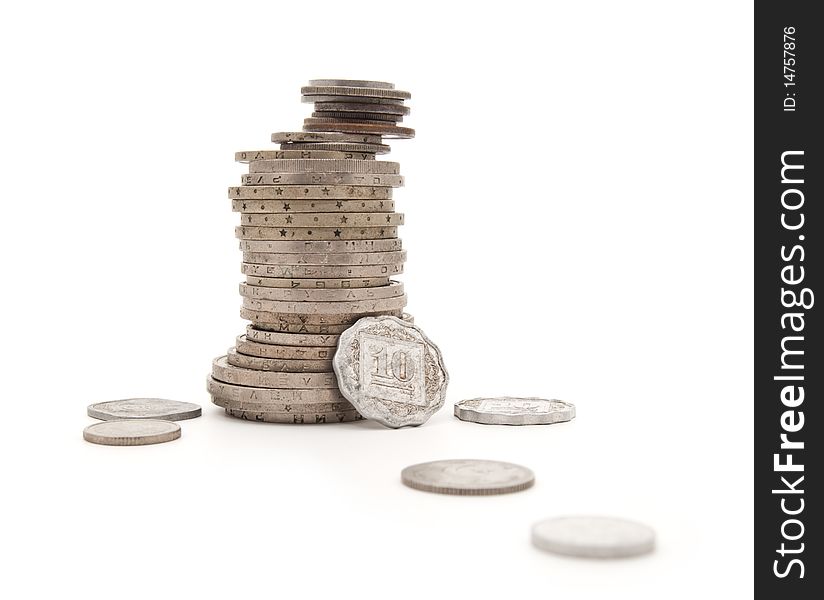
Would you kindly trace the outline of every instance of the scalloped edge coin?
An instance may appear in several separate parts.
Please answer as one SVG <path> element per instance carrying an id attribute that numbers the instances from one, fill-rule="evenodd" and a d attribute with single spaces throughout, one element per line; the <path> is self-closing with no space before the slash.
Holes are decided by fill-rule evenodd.
<path id="1" fill-rule="evenodd" d="M 440 350 L 417 326 L 392 316 L 363 317 L 341 334 L 337 350 L 333 359 L 333 367 L 341 392 L 365 418 L 374 420 L 390 428 L 421 425 L 443 406 L 449 379 Z M 362 365 L 363 351 L 361 346 L 364 336 L 386 339 L 400 347 L 392 353 L 398 360 L 398 368 L 403 369 L 403 377 L 398 378 L 392 360 L 385 356 L 384 364 L 376 367 L 384 371 L 373 378 L 370 368 L 369 379 L 364 390 Z M 419 349 L 419 359 L 410 375 L 407 351 Z M 382 397 L 375 394 L 375 390 L 388 391 L 389 396 Z M 396 399 L 402 394 L 409 395 L 409 402 Z"/>
<path id="2" fill-rule="evenodd" d="M 592 516 L 570 516 L 549 519 L 536 523 L 532 528 L 532 543 L 536 548 L 557 554 L 588 558 L 624 558 L 642 555 L 653 551 L 655 544 L 655 531 L 648 526 L 637 522 L 619 518 Z"/>
<path id="3" fill-rule="evenodd" d="M 533 397 L 493 397 L 491 398 L 478 398 L 463 400 L 454 405 L 454 416 L 461 420 L 480 424 L 503 425 L 515 425 L 513 426 L 551 424 L 569 421 L 576 417 L 576 409 L 573 404 L 558 400 Z"/>
<path id="4" fill-rule="evenodd" d="M 88 406 L 87 411 L 88 416 L 105 421 L 135 419 L 150 419 L 170 421 L 185 420 L 200 417 L 202 413 L 202 406 L 192 403 L 156 398 L 130 398 L 126 399 L 95 403 Z"/>
<path id="5" fill-rule="evenodd" d="M 104 421 L 87 426 L 83 432 L 84 439 L 90 443 L 113 446 L 137 446 L 164 443 L 178 439 L 181 435 L 181 429 L 178 424 L 170 421 L 149 419 L 128 419 L 120 420 Z"/>

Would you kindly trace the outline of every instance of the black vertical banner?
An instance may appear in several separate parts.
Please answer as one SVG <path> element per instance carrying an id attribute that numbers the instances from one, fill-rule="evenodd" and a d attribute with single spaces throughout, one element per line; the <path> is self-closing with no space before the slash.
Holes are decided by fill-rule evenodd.
<path id="1" fill-rule="evenodd" d="M 821 350 L 824 339 L 820 315 L 824 302 L 822 244 L 824 229 L 824 160 L 821 112 L 824 108 L 822 92 L 824 24 L 818 16 L 819 3 L 770 0 L 755 3 L 755 487 L 755 598 L 796 600 L 824 597 L 824 536 L 821 531 L 823 475 L 820 465 L 824 454 L 824 365 Z"/>

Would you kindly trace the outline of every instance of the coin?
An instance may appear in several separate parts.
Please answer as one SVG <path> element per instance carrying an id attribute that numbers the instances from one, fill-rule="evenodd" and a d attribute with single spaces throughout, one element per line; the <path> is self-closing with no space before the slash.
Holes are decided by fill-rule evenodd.
<path id="1" fill-rule="evenodd" d="M 375 153 L 361 152 L 347 152 L 331 150 L 323 150 L 319 149 L 315 150 L 283 149 L 277 150 L 241 151 L 235 153 L 235 161 L 243 163 L 259 160 L 290 159 L 344 159 L 375 160 Z"/>
<path id="2" fill-rule="evenodd" d="M 400 175 L 347 173 L 343 172 L 325 173 L 314 172 L 310 173 L 252 173 L 243 175 L 241 181 L 243 185 L 263 186 L 276 185 L 318 185 L 396 187 L 402 187 L 405 179 Z"/>
<path id="3" fill-rule="evenodd" d="M 318 403 L 349 403 L 336 388 L 312 389 L 294 388 L 290 389 L 254 387 L 245 385 L 233 384 L 219 381 L 210 376 L 207 380 L 207 390 L 210 395 L 242 404 L 295 404 Z"/>
<path id="4" fill-rule="evenodd" d="M 271 141 L 275 143 L 304 142 L 330 142 L 353 143 L 382 144 L 382 140 L 380 135 L 361 134 L 352 134 L 328 132 L 320 132 L 316 133 L 304 132 L 277 132 L 271 134 Z"/>
<path id="5" fill-rule="evenodd" d="M 489 495 L 515 492 L 527 489 L 534 484 L 534 474 L 530 469 L 516 464 L 489 460 L 460 459 L 456 460 L 442 460 L 418 464 L 405 468 L 400 475 L 403 484 L 414 489 L 436 493 L 456 495 Z"/>
<path id="6" fill-rule="evenodd" d="M 179 425 L 170 421 L 146 419 L 129 419 L 125 420 L 113 420 L 96 423 L 85 428 L 82 434 L 85 440 L 91 443 L 114 446 L 136 446 L 162 443 L 174 440 L 180 437 L 181 430 Z"/>
<path id="7" fill-rule="evenodd" d="M 361 87 L 370 88 L 395 89 L 395 84 L 381 81 L 361 80 L 335 79 L 315 79 L 309 81 L 309 86 L 322 86 L 326 87 L 331 86 L 337 87 L 341 86 L 348 87 Z"/>
<path id="8" fill-rule="evenodd" d="M 232 416 L 246 420 L 273 423 L 306 424 L 337 423 L 349 422 L 362 420 L 363 418 L 360 414 L 355 411 L 345 411 L 330 413 L 289 413 L 255 412 L 243 410 L 232 409 L 226 408 L 226 413 Z"/>
<path id="9" fill-rule="evenodd" d="M 236 237 L 240 239 L 284 240 L 315 240 L 358 239 L 380 239 L 397 237 L 397 227 L 358 227 L 352 228 L 342 227 L 284 228 L 239 226 L 235 228 Z"/>
<path id="10" fill-rule="evenodd" d="M 323 213 L 256 213 L 244 212 L 241 216 L 241 225 L 255 227 L 287 227 L 291 228 L 300 227 L 350 227 L 401 226 L 404 222 L 404 214 L 395 212 Z M 356 202 L 364 205 L 365 201 L 356 201 Z"/>
<path id="11" fill-rule="evenodd" d="M 282 359 L 251 356 L 240 353 L 234 348 L 227 350 L 227 363 L 236 367 L 264 371 L 291 373 L 327 373 L 332 371 L 331 359 L 321 360 Z"/>
<path id="12" fill-rule="evenodd" d="M 385 154 L 389 153 L 391 149 L 389 145 L 383 144 L 366 144 L 335 142 L 294 142 L 290 143 L 282 143 L 280 148 L 291 149 L 312 150 L 316 149 L 321 150 L 333 150 L 345 152 L 362 152 L 376 154 Z"/>
<path id="13" fill-rule="evenodd" d="M 323 388 L 337 388 L 337 383 L 333 373 L 292 373 L 259 371 L 236 367 L 228 363 L 226 355 L 213 360 L 212 377 L 217 380 L 227 383 L 266 388 L 293 388 L 306 389 Z"/>
<path id="14" fill-rule="evenodd" d="M 352 122 L 374 123 L 379 124 L 384 122 L 389 123 L 396 123 L 403 120 L 403 116 L 399 114 L 356 112 L 321 110 L 316 107 L 315 111 L 311 113 L 311 119 L 307 119 L 310 123 L 333 122 L 343 121 Z M 338 158 L 336 157 L 324 157 L 318 156 L 314 158 Z"/>
<path id="15" fill-rule="evenodd" d="M 315 111 L 330 112 L 375 113 L 399 115 L 409 115 L 411 110 L 408 106 L 384 104 L 376 104 L 349 102 L 314 102 Z"/>
<path id="16" fill-rule="evenodd" d="M 373 240 L 314 241 L 241 240 L 238 245 L 243 252 L 269 252 L 301 254 L 331 253 L 335 254 L 347 252 L 357 253 L 364 252 L 385 252 L 398 251 L 402 249 L 402 240 L 396 239 Z"/>
<path id="17" fill-rule="evenodd" d="M 301 88 L 301 93 L 304 97 L 315 95 L 328 95 L 370 97 L 379 98 L 406 99 L 410 99 L 412 95 L 408 92 L 394 89 L 341 86 L 321 86 L 309 85 Z"/>
<path id="18" fill-rule="evenodd" d="M 236 348 L 238 352 L 250 356 L 273 359 L 298 360 L 313 360 L 330 362 L 335 352 L 334 347 L 324 346 L 291 346 L 257 342 L 249 339 L 248 335 L 241 335 L 236 338 Z"/>
<path id="19" fill-rule="evenodd" d="M 525 398 L 507 397 L 479 398 L 460 401 L 454 405 L 454 415 L 461 420 L 484 424 L 515 425 L 527 425 L 550 424 L 569 421 L 576 416 L 575 405 L 563 401 L 529 397 Z"/>
<path id="20" fill-rule="evenodd" d="M 278 315 L 262 311 L 255 311 L 241 307 L 240 312 L 240 317 L 253 322 L 255 327 L 261 329 L 266 329 L 275 332 L 294 334 L 332 334 L 339 335 L 349 327 L 358 318 L 353 315 L 353 319 L 350 323 L 334 324 L 302 323 L 292 323 L 280 320 Z"/>
<path id="21" fill-rule="evenodd" d="M 317 302 L 309 301 L 299 302 L 279 301 L 242 297 L 242 306 L 251 310 L 268 311 L 278 313 L 309 315 L 338 315 L 354 313 L 359 314 L 373 314 L 388 311 L 400 310 L 406 305 L 407 299 L 406 294 L 393 298 L 363 300 L 359 301 L 339 301 Z"/>
<path id="22" fill-rule="evenodd" d="M 87 409 L 88 416 L 101 420 L 150 419 L 174 421 L 190 419 L 201 416 L 201 407 L 197 404 L 157 398 L 131 398 L 122 400 L 108 401 L 89 405 Z"/>
<path id="23" fill-rule="evenodd" d="M 537 548 L 558 554 L 591 558 L 622 558 L 636 556 L 651 552 L 655 545 L 655 533 L 650 527 L 633 521 L 608 517 L 586 516 L 572 516 L 549 519 L 535 524 L 532 529 L 532 542 Z"/>
<path id="24" fill-rule="evenodd" d="M 302 403 L 259 403 L 237 402 L 217 396 L 212 396 L 212 403 L 223 408 L 254 413 L 310 414 L 314 413 L 333 412 L 355 412 L 354 408 L 348 401 L 336 402 L 324 402 L 320 403 L 316 402 Z"/>
<path id="25" fill-rule="evenodd" d="M 403 273 L 403 264 L 371 265 L 358 266 L 340 265 L 325 266 L 321 265 L 269 265 L 244 262 L 241 266 L 241 270 L 244 275 L 267 277 L 299 279 L 349 278 L 372 277 L 389 277 Z"/>
<path id="26" fill-rule="evenodd" d="M 415 326 L 394 317 L 381 316 L 362 319 L 341 335 L 333 363 L 341 391 L 364 417 L 375 420 L 388 427 L 398 427 L 422 424 L 443 405 L 449 379 L 439 349 Z"/>
<path id="27" fill-rule="evenodd" d="M 359 278 L 322 278 L 314 279 L 310 278 L 304 279 L 265 277 L 254 275 L 247 275 L 246 282 L 252 286 L 297 289 L 355 289 L 387 286 L 390 281 L 389 276 L 383 277 Z"/>
<path id="28" fill-rule="evenodd" d="M 246 332 L 246 340 L 261 343 L 294 347 L 329 347 L 333 348 L 337 346 L 339 336 L 330 334 L 318 334 L 320 335 L 283 333 L 258 329 L 251 325 L 247 325 Z"/>
<path id="29" fill-rule="evenodd" d="M 243 283 L 240 284 L 240 296 L 270 300 L 297 302 L 311 301 L 318 302 L 351 301 L 392 298 L 404 295 L 404 284 L 391 280 L 389 285 L 377 288 L 313 289 L 304 289 L 276 288 L 261 286 L 256 286 Z"/>
<path id="30" fill-rule="evenodd" d="M 383 187 L 364 185 L 301 185 L 284 183 L 283 185 L 248 185 L 228 187 L 228 195 L 229 199 L 286 200 L 299 199 L 303 200 L 322 199 L 331 201 L 340 200 L 348 200 L 362 198 L 372 200 L 383 200 L 392 198 L 393 191 L 392 187 Z"/>
<path id="31" fill-rule="evenodd" d="M 321 253 L 305 253 L 253 252 L 244 252 L 244 262 L 258 264 L 319 265 L 336 265 L 340 266 L 353 265 L 366 265 L 397 264 L 406 261 L 406 251 L 374 252 Z"/>
<path id="32" fill-rule="evenodd" d="M 358 96 L 313 94 L 314 95 L 304 95 L 300 98 L 302 103 L 315 103 L 324 102 L 347 103 L 349 102 L 356 103 L 403 106 L 405 101 L 402 99 Z"/>
<path id="33" fill-rule="evenodd" d="M 415 130 L 411 128 L 392 125 L 383 125 L 375 123 L 348 123 L 341 121 L 334 123 L 325 122 L 323 123 L 307 123 L 307 118 L 304 121 L 304 129 L 309 132 L 320 131 L 330 131 L 350 133 L 363 133 L 378 134 L 382 136 L 394 138 L 413 138 L 415 135 Z"/>
<path id="34" fill-rule="evenodd" d="M 338 172 L 348 174 L 364 174 L 368 175 L 379 174 L 399 175 L 400 163 L 389 161 L 341 159 L 273 159 L 271 160 L 256 160 L 249 163 L 249 174 L 268 173 L 300 174 L 313 173 L 329 174 Z"/>
<path id="35" fill-rule="evenodd" d="M 263 200 L 236 199 L 232 201 L 232 208 L 234 212 L 269 214 L 279 214 L 292 216 L 296 213 L 317 215 L 321 214 L 326 215 L 337 214 L 335 225 L 339 222 L 342 214 L 349 213 L 388 214 L 394 211 L 395 203 L 391 200 L 354 199 L 347 200 Z M 291 226 L 298 226 L 297 222 L 292 222 Z M 315 224 L 309 221 L 310 226 Z M 289 224 L 288 220 L 284 224 Z"/>

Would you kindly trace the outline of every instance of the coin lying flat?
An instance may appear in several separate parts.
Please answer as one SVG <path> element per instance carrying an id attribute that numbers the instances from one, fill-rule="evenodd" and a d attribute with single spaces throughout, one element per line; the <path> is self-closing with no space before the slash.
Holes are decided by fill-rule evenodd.
<path id="1" fill-rule="evenodd" d="M 348 103 L 353 102 L 360 103 L 384 105 L 404 106 L 404 99 L 369 97 L 361 96 L 357 97 L 353 96 L 329 94 L 315 94 L 311 95 L 304 95 L 301 99 L 301 103 L 312 103 L 316 104 L 320 102 Z"/>
<path id="2" fill-rule="evenodd" d="M 393 428 L 422 424 L 443 405 L 448 383 L 448 375 L 439 349 L 414 325 L 394 317 L 380 316 L 361 319 L 341 335 L 333 363 L 341 391 L 363 416 Z"/>
<path id="3" fill-rule="evenodd" d="M 312 122 L 336 122 L 341 121 L 367 123 L 396 123 L 403 121 L 403 116 L 399 114 L 392 114 L 380 112 L 355 112 L 341 111 L 321 110 L 316 107 L 316 110 L 311 113 Z M 338 158 L 336 157 L 327 157 L 330 158 Z"/>
<path id="4" fill-rule="evenodd" d="M 150 419 L 174 421 L 190 419 L 200 417 L 202 413 L 201 407 L 197 404 L 157 398 L 133 398 L 127 399 L 90 404 L 87 409 L 88 416 L 102 420 Z"/>
<path id="5" fill-rule="evenodd" d="M 393 188 L 384 186 L 358 185 L 303 185 L 282 183 L 270 185 L 251 185 L 233 186 L 228 188 L 228 195 L 229 199 L 250 200 L 346 200 L 355 199 L 384 200 L 392 198 Z"/>
<path id="6" fill-rule="evenodd" d="M 406 294 L 392 298 L 363 300 L 353 301 L 331 301 L 321 302 L 307 301 L 297 302 L 270 300 L 242 297 L 242 306 L 249 309 L 289 314 L 314 315 L 343 315 L 353 313 L 361 314 L 400 310 L 407 304 Z"/>
<path id="7" fill-rule="evenodd" d="M 265 329 L 275 332 L 295 334 L 331 334 L 338 335 L 342 333 L 353 323 L 357 320 L 357 316 L 353 316 L 353 320 L 349 323 L 335 324 L 300 323 L 292 323 L 287 321 L 281 320 L 280 315 L 263 311 L 255 311 L 241 307 L 240 312 L 241 318 L 251 321 L 257 329 Z"/>
<path id="8" fill-rule="evenodd" d="M 349 102 L 314 102 L 315 110 L 323 112 L 369 113 L 400 115 L 409 115 L 411 110 L 408 106 L 389 104 L 376 104 Z"/>
<path id="9" fill-rule="evenodd" d="M 319 403 L 315 402 L 301 403 L 259 403 L 237 402 L 217 396 L 212 396 L 212 403 L 222 408 L 259 413 L 305 414 L 331 412 L 355 412 L 354 408 L 349 402 L 344 400 L 340 402 L 325 402 Z"/>
<path id="10" fill-rule="evenodd" d="M 538 398 L 496 397 L 498 398 L 478 398 L 457 402 L 454 407 L 454 415 L 461 420 L 484 424 L 517 425 L 527 425 L 550 424 L 568 421 L 576 416 L 575 405 L 563 401 Z"/>
<path id="11" fill-rule="evenodd" d="M 344 159 L 375 160 L 375 153 L 368 153 L 360 152 L 356 153 L 332 150 L 320 150 L 283 149 L 279 150 L 270 150 L 240 151 L 235 153 L 235 162 L 246 163 L 258 160 L 291 159 Z"/>
<path id="12" fill-rule="evenodd" d="M 334 354 L 334 349 L 328 346 L 290 346 L 259 342 L 249 339 L 247 335 L 237 336 L 236 343 L 236 350 L 244 355 L 272 359 L 301 360 L 313 360 L 329 362 L 331 367 L 331 360 Z"/>
<path id="13" fill-rule="evenodd" d="M 350 134 L 330 132 L 277 132 L 271 134 L 270 140 L 275 143 L 304 142 L 332 142 L 355 143 L 382 144 L 381 135 L 357 134 Z"/>
<path id="14" fill-rule="evenodd" d="M 387 227 L 310 227 L 295 228 L 289 227 L 254 227 L 240 226 L 235 228 L 235 234 L 238 239 L 263 240 L 317 240 L 326 241 L 359 239 L 382 239 L 398 237 L 398 228 L 393 226 Z"/>
<path id="15" fill-rule="evenodd" d="M 383 125 L 376 123 L 365 123 L 361 122 L 355 123 L 348 123 L 343 121 L 318 123 L 309 121 L 309 119 L 305 119 L 303 128 L 307 131 L 333 131 L 351 133 L 364 133 L 379 134 L 386 137 L 405 139 L 415 137 L 415 130 L 408 127 L 401 127 L 389 124 Z"/>
<path id="16" fill-rule="evenodd" d="M 236 348 L 230 348 L 227 352 L 227 363 L 240 368 L 264 371 L 290 373 L 327 373 L 332 371 L 331 358 L 324 360 L 298 359 L 271 358 L 247 355 L 239 352 Z"/>
<path id="17" fill-rule="evenodd" d="M 336 87 L 350 87 L 388 89 L 394 89 L 395 87 L 394 83 L 380 81 L 366 80 L 332 79 L 314 79 L 309 81 L 309 86 L 318 86 L 327 87 L 331 86 Z"/>
<path id="18" fill-rule="evenodd" d="M 364 213 L 372 214 L 393 213 L 395 206 L 394 201 L 383 199 L 376 200 L 368 199 L 336 200 L 315 199 L 309 200 L 290 200 L 234 199 L 232 203 L 232 211 L 242 213 L 279 214 L 284 219 L 292 217 L 292 221 L 286 220 L 283 224 L 294 226 L 299 226 L 301 218 L 306 219 L 305 214 L 316 216 L 322 215 L 327 219 L 334 219 L 332 224 L 336 226 L 340 223 L 347 224 L 349 212 L 357 214 Z M 319 226 L 319 222 L 310 220 L 305 225 Z M 340 221 L 343 216 L 347 216 L 347 221 Z M 380 224 L 385 224 L 385 214 L 384 219 Z M 356 223 L 348 223 L 350 227 Z M 300 216 L 294 213 L 301 213 Z"/>
<path id="19" fill-rule="evenodd" d="M 243 257 L 244 262 L 255 264 L 293 265 L 308 266 L 350 266 L 365 265 L 374 266 L 384 264 L 397 264 L 405 261 L 407 256 L 406 251 L 375 252 L 317 253 L 305 253 L 255 252 L 244 252 Z"/>
<path id="20" fill-rule="evenodd" d="M 532 542 L 537 548 L 558 554 L 591 558 L 620 558 L 636 556 L 652 552 L 655 544 L 655 533 L 650 527 L 636 522 L 615 518 L 591 516 L 574 516 L 549 519 L 535 524 L 532 529 Z"/>
<path id="21" fill-rule="evenodd" d="M 355 278 L 389 277 L 403 273 L 403 261 L 395 264 L 374 265 L 271 265 L 242 262 L 241 270 L 244 275 L 294 279 Z"/>
<path id="22" fill-rule="evenodd" d="M 530 488 L 534 483 L 534 474 L 529 468 L 506 462 L 470 459 L 457 459 L 455 460 L 443 460 L 418 464 L 405 468 L 401 474 L 402 483 L 414 489 L 436 493 L 456 495 L 489 495 L 515 492 Z"/>
<path id="23" fill-rule="evenodd" d="M 348 86 L 321 86 L 309 85 L 301 88 L 301 93 L 304 98 L 315 95 L 325 95 L 380 98 L 403 99 L 410 99 L 411 95 L 409 92 L 395 89 L 358 87 Z"/>
<path id="24" fill-rule="evenodd" d="M 240 296 L 280 301 L 301 302 L 357 301 L 392 298 L 404 295 L 404 284 L 391 280 L 389 285 L 377 288 L 337 289 L 300 289 L 278 288 L 250 285 L 242 282 L 239 287 Z"/>
<path id="25" fill-rule="evenodd" d="M 264 287 L 298 289 L 330 289 L 369 288 L 387 286 L 390 281 L 389 276 L 365 278 L 308 278 L 304 279 L 292 278 L 267 277 L 247 274 L 246 281 L 249 285 Z"/>
<path id="26" fill-rule="evenodd" d="M 289 254 L 320 254 L 327 253 L 334 254 L 372 252 L 385 252 L 398 251 L 402 249 L 402 239 L 397 238 L 381 240 L 350 240 L 328 241 L 289 241 L 267 240 L 239 240 L 239 249 L 244 252 L 255 252 Z"/>
<path id="27" fill-rule="evenodd" d="M 281 148 L 289 149 L 314 150 L 312 149 L 325 150 L 333 150 L 347 152 L 365 152 L 375 154 L 386 154 L 390 152 L 390 146 L 385 144 L 366 144 L 335 142 L 293 142 L 291 143 L 282 143 Z"/>
<path id="28" fill-rule="evenodd" d="M 292 413 L 258 412 L 226 408 L 225 412 L 231 416 L 251 421 L 273 423 L 306 424 L 339 423 L 350 422 L 363 420 L 363 417 L 356 411 L 345 411 L 330 413 Z"/>
<path id="29" fill-rule="evenodd" d="M 400 226 L 404 224 L 404 214 L 395 212 L 376 212 L 320 213 L 316 212 L 288 214 L 276 213 L 262 213 L 243 211 L 241 218 L 241 224 L 245 226 L 258 227 L 286 227 L 290 228 L 301 227 L 350 227 Z M 364 201 L 357 201 L 364 204 Z"/>
<path id="30" fill-rule="evenodd" d="M 116 446 L 136 446 L 162 443 L 178 439 L 181 434 L 180 426 L 172 421 L 144 419 L 130 419 L 126 420 L 115 420 L 96 423 L 85 428 L 82 435 L 86 441 L 97 444 Z"/>
<path id="31" fill-rule="evenodd" d="M 328 173 L 318 172 L 300 173 L 251 173 L 241 176 L 242 185 L 259 186 L 300 185 L 320 185 L 384 187 L 402 187 L 405 179 L 400 175 L 378 174 L 365 174 L 338 172 Z"/>
<path id="32" fill-rule="evenodd" d="M 246 337 L 248 341 L 253 341 L 260 343 L 293 347 L 325 347 L 336 348 L 339 336 L 330 334 L 322 335 L 298 334 L 282 333 L 274 331 L 269 331 L 257 329 L 251 325 L 247 325 L 246 332 Z"/>
<path id="33" fill-rule="evenodd" d="M 228 363 L 226 355 L 214 359 L 212 367 L 212 377 L 221 382 L 254 387 L 268 388 L 305 389 L 334 389 L 338 387 L 333 373 L 295 373 L 259 371 L 236 367 Z"/>
<path id="34" fill-rule="evenodd" d="M 270 160 L 257 160 L 249 163 L 249 173 L 320 173 L 325 174 L 339 172 L 350 174 L 375 174 L 398 175 L 400 168 L 399 163 L 391 161 L 340 159 L 274 159 Z"/>
<path id="35" fill-rule="evenodd" d="M 298 388 L 264 388 L 221 382 L 210 376 L 207 379 L 207 390 L 211 396 L 241 404 L 291 404 L 348 403 L 337 388 L 304 389 Z"/>

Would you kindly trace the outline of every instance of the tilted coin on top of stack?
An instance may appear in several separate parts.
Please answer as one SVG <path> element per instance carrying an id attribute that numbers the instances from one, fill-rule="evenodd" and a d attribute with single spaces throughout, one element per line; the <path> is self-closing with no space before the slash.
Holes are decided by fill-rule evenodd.
<path id="1" fill-rule="evenodd" d="M 302 89 L 303 102 L 314 103 L 314 113 L 304 121 L 303 131 L 275 133 L 270 136 L 280 149 L 236 152 L 235 160 L 249 165 L 240 186 L 228 188 L 233 211 L 241 213 L 241 224 L 235 229 L 243 253 L 242 272 L 246 279 L 240 284 L 241 316 L 252 322 L 226 355 L 216 358 L 207 385 L 213 401 L 230 415 L 249 420 L 289 423 L 319 423 L 353 421 L 363 418 L 339 391 L 332 364 L 339 336 L 361 317 L 389 315 L 412 321 L 403 311 L 407 302 L 403 284 L 389 278 L 402 273 L 406 255 L 397 231 L 405 216 L 395 211 L 392 189 L 404 185 L 398 163 L 376 158 L 390 151 L 383 138 L 412 138 L 415 130 L 398 125 L 411 110 L 403 103 L 412 96 L 387 82 L 352 80 L 314 80 Z"/>

